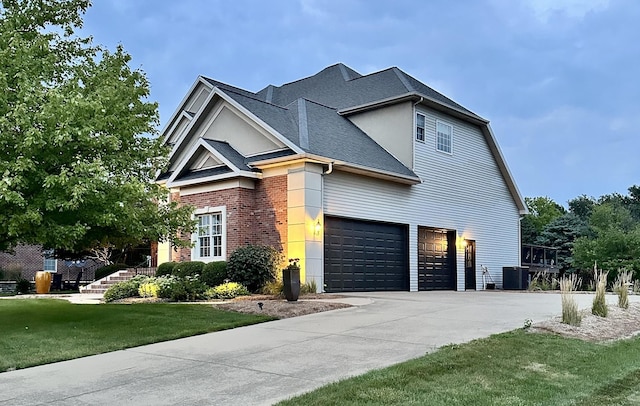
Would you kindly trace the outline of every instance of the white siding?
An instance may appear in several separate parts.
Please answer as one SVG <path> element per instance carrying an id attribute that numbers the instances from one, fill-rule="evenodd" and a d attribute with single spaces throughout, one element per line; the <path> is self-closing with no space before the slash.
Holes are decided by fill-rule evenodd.
<path id="1" fill-rule="evenodd" d="M 417 290 L 417 226 L 423 226 L 443 228 L 455 230 L 465 238 L 476 241 L 477 289 L 483 288 L 480 265 L 487 266 L 495 283 L 502 285 L 502 266 L 514 266 L 519 264 L 519 215 L 517 207 L 510 193 L 479 128 L 431 110 L 420 110 L 426 117 L 426 143 L 415 142 L 415 172 L 424 181 L 421 185 L 407 186 L 337 171 L 324 177 L 324 214 L 409 224 L 410 290 Z M 446 154 L 436 150 L 435 139 L 436 118 L 453 124 L 453 154 Z M 464 250 L 457 255 L 458 272 L 457 281 L 458 290 L 464 290 Z M 408 132 L 407 137 L 413 138 L 413 134 Z"/>

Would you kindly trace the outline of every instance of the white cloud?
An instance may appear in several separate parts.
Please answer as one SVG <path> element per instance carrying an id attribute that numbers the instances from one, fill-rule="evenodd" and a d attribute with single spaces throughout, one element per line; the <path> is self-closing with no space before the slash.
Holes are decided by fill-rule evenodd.
<path id="1" fill-rule="evenodd" d="M 524 0 L 526 5 L 532 9 L 536 17 L 541 21 L 546 23 L 553 14 L 562 13 L 568 17 L 575 19 L 583 19 L 587 13 L 601 11 L 609 7 L 610 0 Z"/>

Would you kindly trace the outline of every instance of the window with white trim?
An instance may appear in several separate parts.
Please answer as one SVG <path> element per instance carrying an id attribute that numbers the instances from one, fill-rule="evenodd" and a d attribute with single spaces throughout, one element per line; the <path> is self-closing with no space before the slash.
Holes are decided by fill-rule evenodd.
<path id="1" fill-rule="evenodd" d="M 452 143 L 453 127 L 449 124 L 440 121 L 436 121 L 436 149 L 439 151 L 451 154 L 452 152 Z"/>
<path id="2" fill-rule="evenodd" d="M 426 117 L 425 115 L 420 113 L 416 113 L 416 127 L 415 136 L 417 141 L 425 142 L 425 129 Z"/>
<path id="3" fill-rule="evenodd" d="M 57 272 L 57 260 L 54 256 L 54 250 L 50 249 L 51 250 L 44 250 L 42 254 L 43 254 L 44 259 L 43 264 L 43 270 L 49 272 Z"/>
<path id="4" fill-rule="evenodd" d="M 224 218 L 224 208 L 210 208 L 206 208 L 196 210 L 195 217 L 197 220 L 197 226 L 196 230 L 192 235 L 192 240 L 194 244 L 192 251 L 192 260 L 198 260 L 206 262 L 222 260 L 225 260 L 226 252 L 225 246 L 226 242 Z"/>

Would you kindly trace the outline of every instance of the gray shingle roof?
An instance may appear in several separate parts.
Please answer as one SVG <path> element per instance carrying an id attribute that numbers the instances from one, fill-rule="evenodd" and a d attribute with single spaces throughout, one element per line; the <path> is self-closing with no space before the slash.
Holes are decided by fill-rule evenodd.
<path id="1" fill-rule="evenodd" d="M 219 82 L 208 78 L 204 78 L 305 152 L 369 168 L 417 178 L 413 172 L 389 153 L 349 120 L 337 113 L 341 110 L 403 96 L 422 95 L 441 104 L 475 117 L 480 117 L 395 67 L 364 76 L 341 63 L 328 67 L 312 76 L 279 86 L 270 85 L 255 93 Z M 247 167 L 247 159 L 225 143 L 215 141 L 215 148 L 240 168 Z M 256 157 L 252 157 L 251 161 L 257 161 Z"/>
<path id="2" fill-rule="evenodd" d="M 245 157 L 232 147 L 226 142 L 214 140 L 205 139 L 204 141 L 206 142 L 227 159 L 236 167 L 240 170 L 249 171 L 252 169 L 247 166 L 245 161 Z"/>

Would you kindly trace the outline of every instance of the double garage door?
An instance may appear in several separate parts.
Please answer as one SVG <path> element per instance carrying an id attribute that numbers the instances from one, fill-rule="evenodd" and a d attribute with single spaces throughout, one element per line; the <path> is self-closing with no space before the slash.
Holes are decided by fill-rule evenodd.
<path id="1" fill-rule="evenodd" d="M 330 292 L 381 291 L 409 291 L 409 256 L 408 225 L 377 222 L 326 216 L 324 231 L 324 269 L 325 291 Z M 455 232 L 419 227 L 418 232 L 418 290 L 455 289 L 455 241 L 451 244 L 451 239 L 455 237 Z"/>

